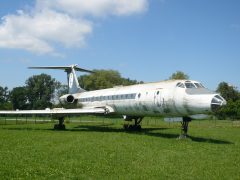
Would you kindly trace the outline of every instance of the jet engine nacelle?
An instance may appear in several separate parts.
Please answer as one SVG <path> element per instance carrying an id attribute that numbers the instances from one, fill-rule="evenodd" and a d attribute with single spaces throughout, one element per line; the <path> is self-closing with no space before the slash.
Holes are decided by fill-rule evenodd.
<path id="1" fill-rule="evenodd" d="M 71 94 L 67 94 L 61 97 L 60 98 L 60 102 L 63 104 L 73 104 L 77 99 Z"/>

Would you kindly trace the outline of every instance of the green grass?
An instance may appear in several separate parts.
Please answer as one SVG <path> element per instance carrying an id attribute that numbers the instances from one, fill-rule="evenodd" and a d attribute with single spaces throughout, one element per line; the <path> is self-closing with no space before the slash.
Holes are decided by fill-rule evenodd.
<path id="1" fill-rule="evenodd" d="M 23 124 L 13 124 L 16 122 L 6 125 L 0 125 L 0 175 L 1 179 L 11 179 L 15 178 L 20 179 L 240 179 L 240 123 L 227 121 L 193 121 L 190 126 L 189 133 L 192 138 L 185 140 L 176 140 L 180 132 L 180 127 L 178 123 L 170 124 L 152 119 L 146 119 L 143 124 L 144 128 L 140 133 L 128 133 L 123 131 L 120 122 L 110 119 L 96 118 L 88 117 L 95 122 L 89 123 L 85 122 L 69 123 L 66 131 L 52 131 L 53 123 L 33 124 L 35 123 Z"/>

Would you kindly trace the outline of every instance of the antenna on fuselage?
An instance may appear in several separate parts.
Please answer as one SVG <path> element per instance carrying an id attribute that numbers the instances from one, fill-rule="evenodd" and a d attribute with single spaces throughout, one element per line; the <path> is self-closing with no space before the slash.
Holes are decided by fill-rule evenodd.
<path id="1" fill-rule="evenodd" d="M 93 71 L 81 68 L 76 64 L 73 65 L 67 66 L 46 66 L 30 67 L 27 68 L 31 69 L 48 69 L 61 70 L 65 70 L 63 71 L 67 72 L 68 84 L 69 92 L 67 93 L 72 94 L 84 92 L 86 91 L 80 87 L 75 71 L 85 72 L 90 73 L 94 73 Z"/>

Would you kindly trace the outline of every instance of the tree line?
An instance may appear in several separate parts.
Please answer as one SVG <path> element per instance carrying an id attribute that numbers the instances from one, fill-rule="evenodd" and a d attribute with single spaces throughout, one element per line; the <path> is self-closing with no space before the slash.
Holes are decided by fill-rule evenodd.
<path id="1" fill-rule="evenodd" d="M 20 109 L 24 110 L 29 109 L 41 109 L 57 107 L 58 101 L 58 97 L 68 92 L 68 87 L 64 85 L 59 82 L 54 78 L 49 75 L 45 74 L 41 74 L 39 75 L 35 75 L 28 78 L 25 83 L 26 86 L 16 87 L 10 90 L 6 87 L 0 87 L 0 110 L 13 110 Z M 112 70 L 95 70 L 94 69 L 95 73 L 87 75 L 79 76 L 78 79 L 80 86 L 86 90 L 95 90 L 107 88 L 111 88 L 117 86 L 123 85 L 123 86 L 143 83 L 143 81 L 131 80 L 131 79 L 122 77 L 118 71 Z M 218 92 L 228 101 L 227 105 L 223 107 L 213 114 L 219 119 L 240 119 L 240 92 L 234 87 L 225 82 L 220 82 L 216 91 Z M 189 76 L 183 72 L 179 71 L 172 74 L 168 79 L 189 79 Z"/>

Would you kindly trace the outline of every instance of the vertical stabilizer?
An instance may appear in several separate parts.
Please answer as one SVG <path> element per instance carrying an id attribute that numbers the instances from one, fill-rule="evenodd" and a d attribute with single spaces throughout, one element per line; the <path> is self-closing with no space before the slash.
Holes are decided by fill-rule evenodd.
<path id="1" fill-rule="evenodd" d="M 68 82 L 68 93 L 71 94 L 84 92 L 85 90 L 80 87 L 76 74 L 74 67 L 73 65 L 71 68 L 72 69 L 66 69 L 65 71 L 67 72 Z"/>
<path id="2" fill-rule="evenodd" d="M 85 90 L 81 88 L 78 82 L 77 76 L 76 75 L 76 71 L 86 72 L 91 73 L 93 73 L 93 71 L 88 70 L 80 68 L 76 65 L 72 65 L 68 66 L 52 66 L 36 67 L 28 67 L 31 69 L 56 69 L 65 70 L 63 71 L 67 72 L 68 82 L 68 88 L 69 94 L 73 94 L 78 93 L 85 92 Z"/>

